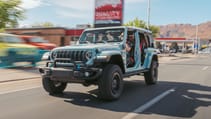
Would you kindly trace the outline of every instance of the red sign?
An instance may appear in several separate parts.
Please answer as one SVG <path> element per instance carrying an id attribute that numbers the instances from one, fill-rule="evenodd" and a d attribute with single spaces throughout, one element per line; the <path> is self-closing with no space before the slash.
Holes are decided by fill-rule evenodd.
<path id="1" fill-rule="evenodd" d="M 122 24 L 123 14 L 123 0 L 95 0 L 95 27 L 98 26 L 115 26 L 120 25 Z"/>
<path id="2" fill-rule="evenodd" d="M 121 12 L 119 11 L 101 11 L 103 12 L 100 11 L 96 13 L 95 16 L 95 20 L 109 20 L 116 19 L 121 20 L 122 16 Z"/>

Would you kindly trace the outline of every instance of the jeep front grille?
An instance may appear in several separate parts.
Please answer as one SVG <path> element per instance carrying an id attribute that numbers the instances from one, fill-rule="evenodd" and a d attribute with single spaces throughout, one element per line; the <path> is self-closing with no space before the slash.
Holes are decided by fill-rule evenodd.
<path id="1" fill-rule="evenodd" d="M 78 51 L 74 50 L 56 50 L 58 51 L 54 51 L 52 54 L 52 56 L 53 60 L 57 60 L 57 62 L 62 63 L 70 63 L 76 61 L 81 61 L 86 62 L 87 60 L 86 55 L 88 51 L 86 50 L 76 50 Z"/>

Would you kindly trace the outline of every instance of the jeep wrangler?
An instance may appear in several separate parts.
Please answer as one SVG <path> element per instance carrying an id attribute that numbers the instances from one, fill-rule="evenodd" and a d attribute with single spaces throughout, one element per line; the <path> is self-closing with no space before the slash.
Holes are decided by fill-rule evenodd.
<path id="1" fill-rule="evenodd" d="M 98 28 L 86 29 L 82 34 L 76 45 L 61 47 L 56 48 L 51 51 L 49 55 L 50 59 L 46 64 L 46 66 L 39 69 L 39 70 L 42 75 L 42 81 L 44 89 L 50 94 L 55 94 L 62 93 L 66 87 L 68 83 L 80 83 L 86 86 L 93 85 L 98 85 L 98 97 L 102 99 L 109 100 L 114 100 L 119 98 L 123 90 L 123 78 L 136 75 L 144 75 L 145 79 L 145 82 L 147 85 L 156 84 L 158 77 L 158 57 L 154 48 L 152 34 L 150 31 L 144 29 L 132 27 L 120 26 L 118 27 L 112 27 Z"/>

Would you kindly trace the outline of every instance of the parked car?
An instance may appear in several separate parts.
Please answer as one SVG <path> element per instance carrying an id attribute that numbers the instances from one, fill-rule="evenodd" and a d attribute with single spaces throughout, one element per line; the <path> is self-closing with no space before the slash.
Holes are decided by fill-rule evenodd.
<path id="1" fill-rule="evenodd" d="M 197 52 L 200 54 L 211 54 L 211 47 L 208 47 L 203 49 Z"/>
<path id="2" fill-rule="evenodd" d="M 157 54 L 161 54 L 161 51 L 159 49 L 155 49 L 155 51 Z"/>
<path id="3" fill-rule="evenodd" d="M 77 44 L 72 46 L 60 47 L 53 49 L 50 53 L 50 60 L 45 67 L 41 67 L 39 70 L 42 75 L 42 81 L 44 89 L 51 95 L 61 93 L 63 92 L 67 85 L 67 83 L 80 83 L 86 86 L 93 85 L 98 85 L 99 90 L 98 97 L 102 99 L 109 100 L 114 100 L 119 98 L 123 90 L 123 78 L 136 75 L 143 75 L 145 78 L 145 83 L 148 85 L 156 84 L 158 77 L 158 57 L 156 51 L 154 48 L 152 34 L 150 31 L 144 29 L 132 27 L 121 26 L 117 27 L 110 27 L 100 28 L 86 29 L 82 34 Z"/>
<path id="4" fill-rule="evenodd" d="M 18 62 L 30 62 L 34 65 L 38 60 L 38 49 L 35 47 L 31 45 L 24 44 L 22 40 L 16 35 L 1 33 L 0 34 L 0 63 L 2 67 L 2 65 L 11 66 L 13 63 Z"/>
<path id="5" fill-rule="evenodd" d="M 51 50 L 56 47 L 56 45 L 52 43 L 50 43 L 46 40 L 43 39 L 43 38 L 36 36 L 30 36 L 23 35 L 19 36 L 19 37 L 24 40 L 25 43 L 36 46 L 38 49 L 45 50 Z"/>

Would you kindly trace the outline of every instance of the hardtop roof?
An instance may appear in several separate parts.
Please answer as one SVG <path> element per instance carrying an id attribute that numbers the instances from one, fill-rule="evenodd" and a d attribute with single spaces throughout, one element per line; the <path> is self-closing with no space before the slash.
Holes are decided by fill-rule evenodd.
<path id="1" fill-rule="evenodd" d="M 153 33 L 151 31 L 143 28 L 140 28 L 132 26 L 115 26 L 113 27 L 105 27 L 95 28 L 91 28 L 85 29 L 85 31 L 96 30 L 110 29 L 117 29 L 121 28 L 126 29 L 133 29 L 138 30 L 149 33 Z"/>

